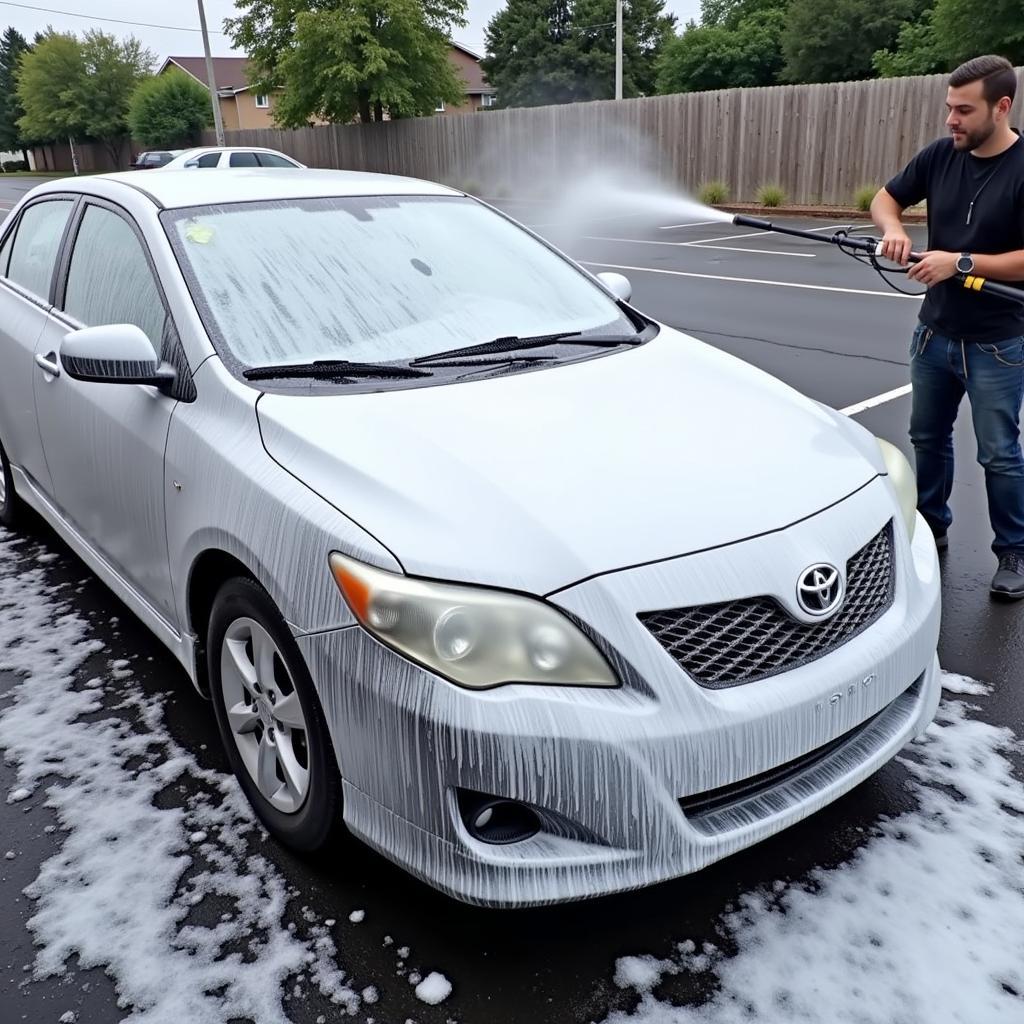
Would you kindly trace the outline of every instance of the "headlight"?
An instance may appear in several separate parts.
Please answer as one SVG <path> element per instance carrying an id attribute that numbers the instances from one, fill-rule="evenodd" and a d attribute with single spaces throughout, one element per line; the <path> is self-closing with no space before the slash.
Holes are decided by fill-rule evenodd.
<path id="1" fill-rule="evenodd" d="M 901 512 L 910 538 L 914 535 L 916 523 L 917 496 L 916 477 L 908 461 L 899 449 L 883 439 L 876 438 L 883 457 L 888 475 L 895 489 Z"/>
<path id="2" fill-rule="evenodd" d="M 381 642 L 457 684 L 477 689 L 512 683 L 613 687 L 620 685 L 608 664 L 588 638 L 567 618 L 542 601 L 500 591 L 428 582 L 381 570 L 335 552 L 330 555 L 330 568 L 343 595 L 361 625 Z"/>

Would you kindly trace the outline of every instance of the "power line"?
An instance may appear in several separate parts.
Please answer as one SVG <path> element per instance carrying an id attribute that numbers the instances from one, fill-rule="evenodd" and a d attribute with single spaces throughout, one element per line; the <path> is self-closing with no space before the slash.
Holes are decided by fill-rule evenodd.
<path id="1" fill-rule="evenodd" d="M 45 13 L 56 14 L 71 17 L 84 18 L 91 21 L 100 21 L 139 27 L 144 27 L 174 31 L 199 33 L 202 29 L 198 28 L 135 22 L 120 19 L 108 18 L 35 6 L 27 4 L 14 2 L 10 0 L 0 0 L 0 6 L 8 6 Z M 225 33 L 214 30 L 213 34 L 225 35 Z"/>

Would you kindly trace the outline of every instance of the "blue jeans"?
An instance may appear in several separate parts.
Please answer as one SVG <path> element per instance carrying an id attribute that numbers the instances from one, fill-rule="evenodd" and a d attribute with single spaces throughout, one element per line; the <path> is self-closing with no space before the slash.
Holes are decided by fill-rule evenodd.
<path id="1" fill-rule="evenodd" d="M 1024 554 L 1024 459 L 1019 441 L 1019 419 L 1024 389 L 1024 337 L 1013 337 L 995 343 L 967 342 L 946 337 L 919 323 L 911 342 L 912 405 L 910 435 L 916 456 L 919 510 L 935 534 L 945 532 L 953 518 L 948 502 L 953 483 L 954 469 L 953 427 L 959 404 L 965 392 L 969 397 L 977 446 L 977 460 L 984 467 L 990 520 L 995 537 L 992 547 L 997 556 L 1011 551 Z"/>

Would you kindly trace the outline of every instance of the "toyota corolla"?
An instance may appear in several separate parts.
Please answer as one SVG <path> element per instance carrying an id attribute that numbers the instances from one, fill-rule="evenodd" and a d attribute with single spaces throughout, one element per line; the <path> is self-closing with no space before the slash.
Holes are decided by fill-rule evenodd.
<path id="1" fill-rule="evenodd" d="M 210 698 L 230 762 L 256 813 L 275 838 L 297 851 L 319 851 L 346 828 L 418 877 L 464 901 L 514 907 L 594 896 L 692 872 L 812 814 L 874 772 L 931 721 L 938 699 L 939 584 L 934 540 L 915 512 L 915 480 L 902 454 L 858 425 L 745 363 L 656 322 L 632 306 L 625 278 L 591 274 L 501 213 L 452 189 L 416 180 L 342 172 L 267 170 L 100 176 L 47 183 L 27 194 L 0 228 L 0 521 L 10 529 L 31 505 L 175 654 L 196 686 Z"/>

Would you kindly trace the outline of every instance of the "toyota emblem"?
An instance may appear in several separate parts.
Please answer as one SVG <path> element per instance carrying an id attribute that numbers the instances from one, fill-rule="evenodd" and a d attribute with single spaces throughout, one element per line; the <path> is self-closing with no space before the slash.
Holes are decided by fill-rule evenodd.
<path id="1" fill-rule="evenodd" d="M 797 597 L 800 608 L 809 615 L 819 618 L 830 615 L 838 609 L 842 602 L 844 594 L 844 584 L 838 569 L 831 564 L 819 563 L 805 570 L 799 580 L 797 587 Z"/>

